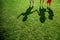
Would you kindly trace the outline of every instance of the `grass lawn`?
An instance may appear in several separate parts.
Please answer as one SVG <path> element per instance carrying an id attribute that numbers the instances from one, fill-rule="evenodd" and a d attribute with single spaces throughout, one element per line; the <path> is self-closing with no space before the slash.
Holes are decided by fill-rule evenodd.
<path id="1" fill-rule="evenodd" d="M 47 12 L 46 12 L 43 14 L 42 12 L 41 16 L 35 11 L 34 11 L 34 10 L 38 10 L 39 12 L 39 9 L 40 5 L 39 0 L 34 0 L 34 8 L 29 12 L 32 12 L 33 13 L 28 14 L 30 13 L 27 11 L 31 10 L 29 8 L 29 0 L 0 0 L 0 34 L 1 38 L 0 39 L 3 40 L 1 39 L 8 40 L 60 40 L 60 0 L 53 0 L 52 2 L 51 9 L 53 12 L 53 16 L 54 14 L 53 19 L 54 20 L 51 20 L 48 18 L 50 14 Z M 44 3 L 44 8 L 47 10 L 46 0 Z M 42 17 L 43 16 L 43 19 L 39 18 Z M 40 21 L 43 20 L 43 23 Z M 33 11 L 35 12 L 33 12 L 31 11 Z M 52 17 L 51 15 L 50 17 Z"/>

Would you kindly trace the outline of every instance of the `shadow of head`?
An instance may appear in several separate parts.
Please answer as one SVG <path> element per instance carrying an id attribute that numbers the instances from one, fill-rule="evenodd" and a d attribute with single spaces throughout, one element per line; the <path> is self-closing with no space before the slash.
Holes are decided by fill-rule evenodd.
<path id="1" fill-rule="evenodd" d="M 47 7 L 49 15 L 48 18 L 51 20 L 53 20 L 53 15 L 54 17 L 53 10 L 48 7 Z"/>
<path id="2" fill-rule="evenodd" d="M 38 14 L 40 17 L 40 22 L 43 23 L 44 23 L 46 19 L 45 15 L 46 9 L 42 8 L 43 9 L 39 8 L 40 13 Z"/>
<path id="3" fill-rule="evenodd" d="M 25 16 L 24 15 L 23 22 L 27 20 L 27 18 L 29 17 Z"/>

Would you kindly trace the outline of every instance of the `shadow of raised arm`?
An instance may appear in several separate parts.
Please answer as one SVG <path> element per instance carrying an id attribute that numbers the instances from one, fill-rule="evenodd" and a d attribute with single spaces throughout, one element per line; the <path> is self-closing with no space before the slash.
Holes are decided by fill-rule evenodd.
<path id="1" fill-rule="evenodd" d="M 21 15 L 25 15 L 25 13 L 21 13 L 21 14 L 17 16 L 17 20 Z"/>

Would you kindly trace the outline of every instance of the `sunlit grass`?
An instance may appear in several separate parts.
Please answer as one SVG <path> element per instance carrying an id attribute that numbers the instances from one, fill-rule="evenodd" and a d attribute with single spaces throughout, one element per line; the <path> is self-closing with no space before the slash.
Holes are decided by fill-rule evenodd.
<path id="1" fill-rule="evenodd" d="M 29 14 L 27 20 L 24 22 L 22 20 L 25 17 L 23 15 L 21 16 L 17 19 L 17 16 L 19 16 L 21 13 L 26 12 L 26 10 L 28 9 L 29 6 L 29 0 L 2 0 L 2 3 L 3 3 L 2 14 L 0 16 L 1 16 L 1 18 L 3 18 L 3 20 L 1 19 L 2 20 L 2 24 L 3 26 L 2 26 L 3 28 L 2 29 L 4 28 L 5 29 L 4 37 L 5 37 L 5 40 L 60 40 L 60 31 L 59 30 L 60 30 L 60 17 L 59 16 L 60 16 L 60 5 L 58 5 L 60 2 L 58 0 L 53 0 L 52 5 L 51 5 L 51 8 L 53 11 L 54 12 L 54 17 L 53 20 L 49 20 L 48 16 L 49 14 L 46 11 L 45 16 L 46 16 L 46 21 L 43 23 L 40 22 L 40 17 L 37 12 L 35 12 L 29 15 Z M 40 6 L 39 0 L 36 0 L 34 2 L 36 2 L 34 3 L 34 7 L 32 11 L 36 10 L 36 9 L 39 10 L 39 6 Z M 44 3 L 45 6 L 44 7 L 45 9 L 47 9 L 46 3 Z M 57 4 L 55 5 L 55 4 Z M 57 6 L 56 6 L 57 5 Z"/>

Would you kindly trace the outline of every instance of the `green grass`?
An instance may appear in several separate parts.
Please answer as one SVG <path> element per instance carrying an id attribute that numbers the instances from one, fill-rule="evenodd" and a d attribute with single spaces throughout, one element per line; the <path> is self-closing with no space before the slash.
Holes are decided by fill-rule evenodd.
<path id="1" fill-rule="evenodd" d="M 46 19 L 44 23 L 41 23 L 40 21 L 40 17 L 37 12 L 31 13 L 33 14 L 28 15 L 28 19 L 24 22 L 21 20 L 25 17 L 24 16 L 20 16 L 18 20 L 17 17 L 17 15 L 18 17 L 21 13 L 26 12 L 27 8 L 28 10 L 29 4 L 29 0 L 1 0 L 0 3 L 1 4 L 0 9 L 0 29 L 4 31 L 4 33 L 2 35 L 4 36 L 4 40 L 60 40 L 60 5 L 58 4 L 60 4 L 59 0 L 53 0 L 51 7 L 52 11 L 53 9 L 54 15 L 53 20 L 49 20 L 48 16 L 49 14 L 47 12 L 45 13 Z M 35 9 L 39 10 L 39 5 L 40 7 L 39 0 L 34 0 L 34 7 L 32 11 L 37 10 Z M 44 7 L 44 8 L 48 7 L 46 6 L 46 2 L 45 0 Z"/>

